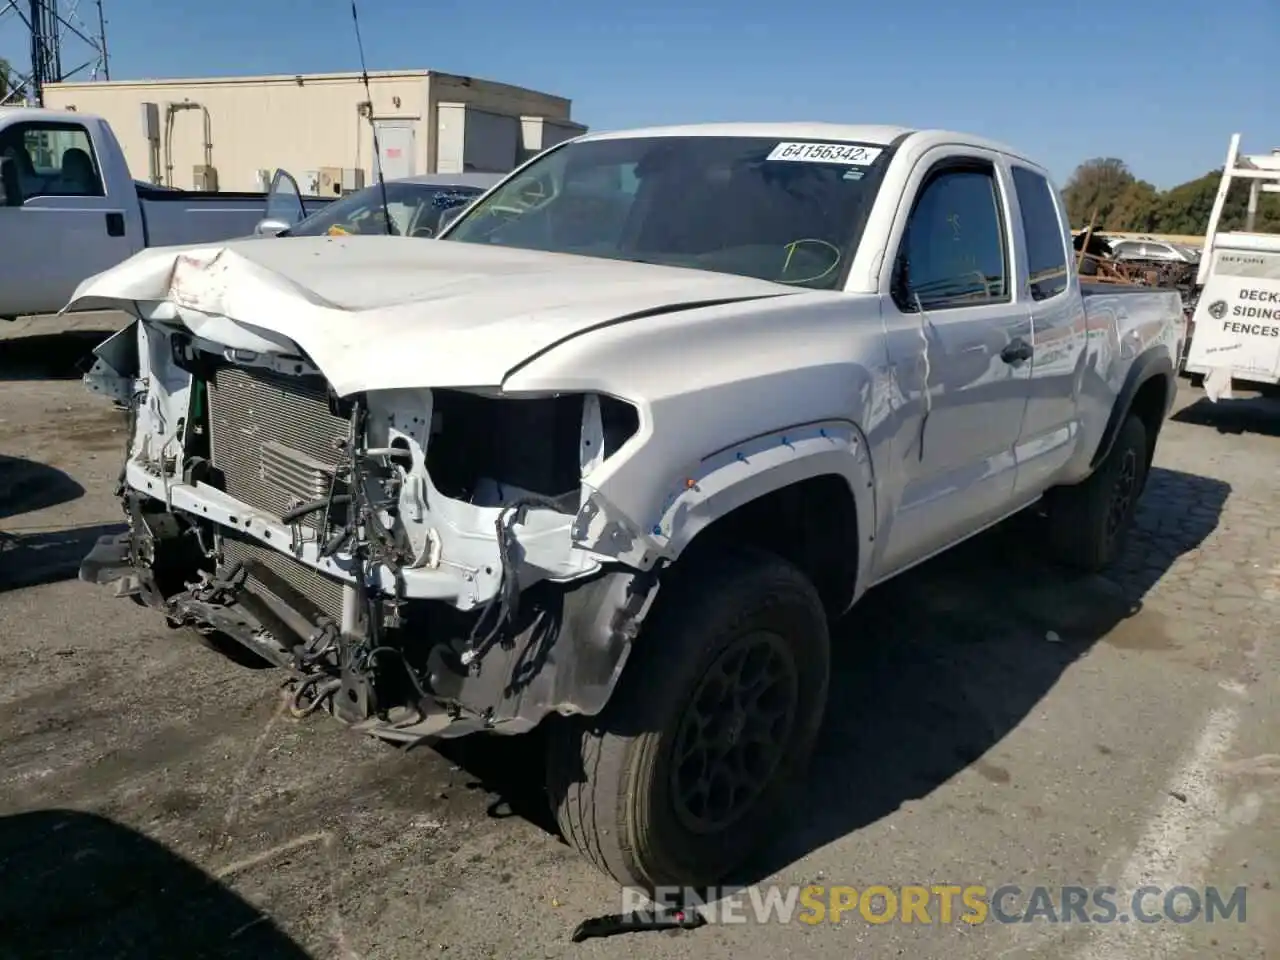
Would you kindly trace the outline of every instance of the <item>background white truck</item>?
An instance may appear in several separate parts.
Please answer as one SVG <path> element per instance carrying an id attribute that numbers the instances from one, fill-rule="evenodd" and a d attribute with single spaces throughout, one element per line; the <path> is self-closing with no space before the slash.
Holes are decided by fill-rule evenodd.
<path id="1" fill-rule="evenodd" d="M 1232 380 L 1263 385 L 1280 384 L 1280 235 L 1255 231 L 1255 220 L 1261 192 L 1280 192 L 1280 150 L 1267 154 L 1245 155 L 1240 152 L 1240 134 L 1232 137 L 1215 202 L 1211 213 L 1196 279 L 1200 287 L 1195 311 L 1189 329 L 1189 345 L 1183 369 L 1195 379 L 1203 379 L 1207 397 L 1212 400 L 1230 398 Z M 1243 231 L 1219 231 L 1219 226 L 1231 186 L 1243 179 L 1250 187 Z"/>
<path id="2" fill-rule="evenodd" d="M 200 193 L 153 186 L 133 179 L 118 141 L 106 121 L 88 114 L 17 107 L 0 109 L 0 318 L 56 312 L 65 304 L 80 281 L 125 260 L 143 248 L 220 241 L 251 234 L 264 213 L 266 193 Z M 307 198 L 310 211 L 328 202 L 322 198 Z"/>
<path id="3" fill-rule="evenodd" d="M 872 587 L 1030 506 L 1044 511 L 1044 551 L 1084 571 L 1102 568 L 1120 552 L 1172 399 L 1182 310 L 1178 293 L 1145 287 L 1083 288 L 1074 268 L 1066 212 L 1044 169 L 1013 149 L 959 133 L 800 123 L 719 125 L 584 136 L 545 151 L 472 204 L 431 243 L 396 236 L 308 237 L 146 252 L 82 285 L 75 297 L 136 312 L 140 323 L 100 346 L 90 384 L 132 405 L 121 498 L 130 531 L 98 542 L 80 574 L 293 672 L 296 711 L 324 710 L 386 739 L 523 733 L 546 723 L 548 790 L 566 838 L 603 871 L 628 884 L 703 885 L 721 878 L 769 836 L 788 780 L 804 768 L 827 706 L 830 624 Z"/>

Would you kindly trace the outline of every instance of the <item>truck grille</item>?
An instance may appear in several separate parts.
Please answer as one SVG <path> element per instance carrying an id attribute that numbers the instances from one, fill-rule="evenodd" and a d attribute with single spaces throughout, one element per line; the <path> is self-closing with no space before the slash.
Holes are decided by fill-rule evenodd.
<path id="1" fill-rule="evenodd" d="M 350 430 L 346 420 L 331 414 L 324 386 L 298 378 L 265 371 L 228 366 L 218 369 L 207 385 L 212 465 L 223 474 L 225 493 L 278 518 L 298 504 L 326 496 L 343 455 L 339 446 Z"/>
<path id="2" fill-rule="evenodd" d="M 343 454 L 339 444 L 348 437 L 349 422 L 331 413 L 324 384 L 261 370 L 228 366 L 217 369 L 207 382 L 211 465 L 222 474 L 224 492 L 241 502 L 278 518 L 297 505 L 327 496 Z M 242 562 L 250 567 L 249 586 L 255 591 L 292 605 L 252 570 L 258 567 L 293 589 L 320 612 L 341 621 L 343 583 L 233 530 L 224 530 L 222 538 L 223 560 L 228 563 Z"/>

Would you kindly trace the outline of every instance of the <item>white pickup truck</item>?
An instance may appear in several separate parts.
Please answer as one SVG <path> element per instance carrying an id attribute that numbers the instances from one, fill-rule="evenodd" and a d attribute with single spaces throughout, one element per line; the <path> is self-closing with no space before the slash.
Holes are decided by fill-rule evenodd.
<path id="1" fill-rule="evenodd" d="M 830 624 L 874 586 L 1036 503 L 1045 511 L 1045 552 L 1086 571 L 1105 566 L 1120 550 L 1174 394 L 1181 307 L 1177 292 L 1142 287 L 1083 289 L 1073 267 L 1065 209 L 1043 168 L 1013 149 L 967 135 L 872 126 L 745 124 L 588 135 L 544 152 L 470 206 L 431 243 L 391 236 L 307 237 L 146 252 L 82 285 L 75 298 L 135 311 L 141 322 L 100 347 L 90 384 L 130 403 L 134 418 L 120 486 L 129 532 L 102 540 L 81 565 L 82 580 L 107 584 L 222 643 L 228 639 L 294 673 L 294 710 L 325 709 L 359 729 L 393 740 L 548 729 L 548 788 L 567 839 L 611 876 L 636 885 L 712 883 L 765 839 L 784 784 L 803 769 L 827 705 Z"/>
<path id="2" fill-rule="evenodd" d="M 220 241 L 250 235 L 265 209 L 266 193 L 199 193 L 154 186 L 133 180 L 121 148 L 109 125 L 101 118 L 72 111 L 55 111 L 26 108 L 0 108 L 0 319 L 59 311 L 82 280 L 127 259 L 144 248 Z M 327 199 L 307 198 L 308 209 L 317 211 Z"/>

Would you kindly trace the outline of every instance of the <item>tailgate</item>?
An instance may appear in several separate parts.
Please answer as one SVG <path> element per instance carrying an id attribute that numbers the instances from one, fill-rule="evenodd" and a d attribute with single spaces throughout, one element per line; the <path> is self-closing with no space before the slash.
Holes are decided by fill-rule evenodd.
<path id="1" fill-rule="evenodd" d="M 1194 316 L 1194 334 L 1187 358 L 1187 368 L 1198 371 L 1227 367 L 1238 377 L 1272 382 L 1280 378 L 1280 253 L 1223 247 L 1215 248 L 1208 278 L 1198 300 Z"/>

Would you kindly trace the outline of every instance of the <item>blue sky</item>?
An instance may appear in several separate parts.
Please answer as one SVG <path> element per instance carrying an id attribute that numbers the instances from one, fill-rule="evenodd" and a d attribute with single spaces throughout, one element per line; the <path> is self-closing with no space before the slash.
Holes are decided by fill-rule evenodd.
<path id="1" fill-rule="evenodd" d="M 1222 164 L 1230 133 L 1243 132 L 1246 149 L 1257 152 L 1280 146 L 1280 0 L 1237 0 L 1229 4 L 1189 0 L 1090 0 L 976 0 L 867 3 L 655 0 L 614 4 L 569 0 L 469 3 L 458 0 L 360 0 L 361 25 L 370 69 L 431 68 L 514 83 L 573 98 L 575 118 L 596 129 L 674 122 L 805 119 L 948 127 L 995 137 L 1032 153 L 1064 181 L 1078 161 L 1097 155 L 1119 156 L 1141 177 L 1164 189 Z M 359 68 L 348 0 L 220 0 L 214 3 L 105 0 L 112 78 L 335 71 Z M 0 24 L 0 54 L 24 63 L 25 50 L 10 18 Z"/>

